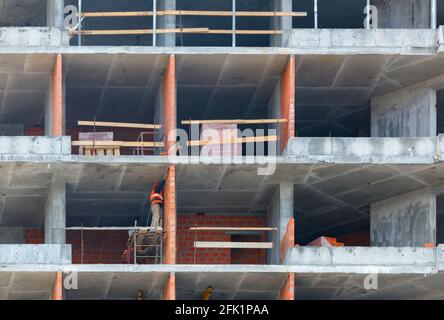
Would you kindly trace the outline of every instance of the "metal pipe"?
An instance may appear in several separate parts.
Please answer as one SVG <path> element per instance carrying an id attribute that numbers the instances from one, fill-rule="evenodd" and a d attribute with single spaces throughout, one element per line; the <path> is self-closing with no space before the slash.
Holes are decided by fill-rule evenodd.
<path id="1" fill-rule="evenodd" d="M 156 47 L 156 41 L 157 35 L 156 37 L 157 20 L 156 12 L 157 10 L 157 0 L 153 0 L 153 47 Z"/>
<path id="2" fill-rule="evenodd" d="M 437 0 L 431 0 L 431 28 L 433 29 L 437 29 Z"/>
<path id="3" fill-rule="evenodd" d="M 232 47 L 236 47 L 236 0 L 232 0 Z"/>
<path id="4" fill-rule="evenodd" d="M 81 46 L 82 44 L 82 37 L 81 33 L 82 29 L 82 0 L 78 0 L 78 46 Z"/>
<path id="5" fill-rule="evenodd" d="M 318 29 L 318 5 L 317 0 L 314 0 L 314 28 L 317 29 Z"/>

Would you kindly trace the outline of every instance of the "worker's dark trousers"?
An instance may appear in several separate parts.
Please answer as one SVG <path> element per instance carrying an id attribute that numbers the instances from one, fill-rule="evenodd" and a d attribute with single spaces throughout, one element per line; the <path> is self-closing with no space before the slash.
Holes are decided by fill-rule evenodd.
<path id="1" fill-rule="evenodd" d="M 161 216 L 162 212 L 161 207 L 159 203 L 156 203 L 151 205 L 151 210 L 152 216 L 151 227 L 161 227 Z"/>

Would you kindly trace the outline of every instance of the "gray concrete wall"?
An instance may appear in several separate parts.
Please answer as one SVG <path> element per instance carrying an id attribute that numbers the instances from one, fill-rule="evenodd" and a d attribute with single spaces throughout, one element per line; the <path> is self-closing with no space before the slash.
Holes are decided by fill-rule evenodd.
<path id="1" fill-rule="evenodd" d="M 2 27 L 0 30 L 0 46 L 43 46 L 41 47 L 50 46 L 57 46 L 68 45 L 69 41 L 67 33 L 64 32 L 59 29 L 52 27 Z"/>
<path id="2" fill-rule="evenodd" d="M 53 181 L 48 196 L 45 207 L 45 244 L 65 244 L 66 242 L 66 183 L 62 181 Z"/>
<path id="3" fill-rule="evenodd" d="M 23 244 L 25 241 L 24 234 L 24 230 L 23 228 L 15 227 L 0 227 L 0 244 Z"/>
<path id="4" fill-rule="evenodd" d="M 67 136 L 59 137 L 21 136 L 17 137 L 10 137 L 0 136 L 0 154 L 6 154 L 47 155 L 67 155 L 71 154 L 71 137 Z"/>
<path id="5" fill-rule="evenodd" d="M 24 244 L 20 245 L 0 245 L 0 264 L 71 264 L 72 259 L 71 256 L 71 245 L 27 245 Z"/>
<path id="6" fill-rule="evenodd" d="M 370 215 L 371 245 L 387 247 L 391 246 L 402 247 L 424 247 L 425 244 L 436 244 L 436 195 L 430 192 L 427 188 L 404 194 L 385 200 L 370 204 Z"/>
<path id="7" fill-rule="evenodd" d="M 310 47 L 341 48 L 352 48 L 358 52 L 365 49 L 369 50 L 383 47 L 394 52 L 396 48 L 402 47 L 406 49 L 410 47 L 419 48 L 427 47 L 432 48 L 436 47 L 439 33 L 435 30 L 429 29 L 414 30 L 406 29 L 399 29 L 395 30 L 387 29 L 374 29 L 370 30 L 362 29 L 292 29 L 289 41 L 289 47 L 293 48 Z"/>
<path id="8" fill-rule="evenodd" d="M 271 35 L 270 38 L 271 46 L 278 47 L 282 47 L 288 45 L 291 34 L 292 28 L 292 17 L 276 17 L 272 19 L 271 25 L 271 29 L 279 30 L 283 30 L 285 32 L 281 35 Z M 292 6 L 292 0 L 272 0 L 272 10 L 277 11 L 282 11 L 289 12 L 293 11 Z"/>
<path id="9" fill-rule="evenodd" d="M 288 222 L 294 215 L 294 185 L 286 183 L 284 184 L 280 184 L 268 209 L 267 221 L 268 227 L 276 227 L 278 228 L 277 232 L 270 232 L 268 235 L 268 241 L 273 242 L 273 248 L 267 258 L 269 264 L 280 264 L 280 243 L 285 234 Z"/>
<path id="10" fill-rule="evenodd" d="M 436 104 L 437 100 L 436 93 L 433 89 L 427 88 L 423 88 L 415 90 L 401 90 L 375 98 L 371 99 L 371 137 L 432 137 L 436 136 L 437 128 L 437 121 Z"/>
<path id="11" fill-rule="evenodd" d="M 295 159 L 299 161 L 304 160 L 308 162 L 321 161 L 335 163 L 388 163 L 401 164 L 405 163 L 409 164 L 416 163 L 433 163 L 438 152 L 437 147 L 438 140 L 442 146 L 439 150 L 444 150 L 444 138 L 429 137 L 419 138 L 314 138 L 298 137 L 290 139 L 284 152 L 284 156 Z"/>
<path id="12" fill-rule="evenodd" d="M 375 5 L 378 9 L 378 28 L 429 28 L 431 25 L 431 0 L 372 0 L 372 5 Z"/>

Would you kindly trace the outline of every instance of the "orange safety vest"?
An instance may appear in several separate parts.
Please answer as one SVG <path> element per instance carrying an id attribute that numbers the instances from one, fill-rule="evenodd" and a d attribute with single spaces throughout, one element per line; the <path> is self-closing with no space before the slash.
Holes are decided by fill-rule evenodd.
<path id="1" fill-rule="evenodd" d="M 163 204 L 164 199 L 163 196 L 163 191 L 162 191 L 159 193 L 156 192 L 156 187 L 157 189 L 158 184 L 155 184 L 152 189 L 152 190 L 150 194 L 150 201 L 151 205 L 158 203 L 159 204 Z"/>

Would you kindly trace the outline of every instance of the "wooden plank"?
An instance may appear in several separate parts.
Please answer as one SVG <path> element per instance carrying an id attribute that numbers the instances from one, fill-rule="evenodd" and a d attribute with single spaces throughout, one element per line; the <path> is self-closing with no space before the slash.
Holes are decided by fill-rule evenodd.
<path id="1" fill-rule="evenodd" d="M 230 17 L 233 15 L 233 11 L 214 11 L 192 10 L 161 10 L 156 12 L 156 16 L 176 15 L 187 16 L 226 16 Z M 241 17 L 306 17 L 308 12 L 288 12 L 260 11 L 236 11 L 234 15 Z M 155 15 L 153 11 L 118 11 L 116 12 L 87 12 L 81 13 L 82 17 L 128 17 L 147 16 L 151 16 Z"/>
<path id="2" fill-rule="evenodd" d="M 234 119 L 232 120 L 185 120 L 180 122 L 183 124 L 191 125 L 196 124 L 258 124 L 279 123 L 285 123 L 289 121 L 286 119 Z"/>
<path id="3" fill-rule="evenodd" d="M 199 231 L 277 231 L 277 228 L 265 227 L 192 227 L 188 230 Z"/>
<path id="4" fill-rule="evenodd" d="M 107 127 L 111 127 L 128 128 L 149 129 L 159 129 L 162 127 L 161 125 L 153 124 L 128 123 L 112 122 L 87 121 L 78 121 L 78 125 L 81 126 L 86 126 Z"/>
<path id="5" fill-rule="evenodd" d="M 273 243 L 271 242 L 239 242 L 205 241 L 195 241 L 194 243 L 194 247 L 197 248 L 229 248 L 252 249 L 269 249 L 273 248 Z"/>
<path id="6" fill-rule="evenodd" d="M 79 32 L 83 35 L 131 35 L 150 34 L 154 33 L 153 29 L 128 29 L 124 30 L 82 30 Z M 161 33 L 208 33 L 209 29 L 207 28 L 173 28 L 169 29 L 155 29 L 156 34 Z M 79 31 L 74 30 L 69 32 L 71 34 L 78 34 Z"/>
<path id="7" fill-rule="evenodd" d="M 78 146 L 93 147 L 97 148 L 110 147 L 164 147 L 164 143 L 162 142 L 141 142 L 113 141 L 95 141 L 89 140 L 91 141 L 72 141 L 72 146 Z"/>
<path id="8" fill-rule="evenodd" d="M 127 230 L 131 230 L 142 231 L 140 230 L 147 231 L 162 231 L 162 227 L 140 227 L 136 226 L 128 227 L 83 227 L 79 226 L 81 227 L 66 227 L 65 230 L 73 230 L 78 231 L 82 230 L 87 231 L 114 231 Z"/>
<path id="9" fill-rule="evenodd" d="M 211 145 L 226 144 L 247 143 L 262 142 L 277 141 L 278 137 L 274 135 L 275 136 L 246 137 L 218 140 L 214 139 L 206 140 L 198 140 L 188 141 L 187 144 L 189 146 L 198 146 Z"/>
<path id="10" fill-rule="evenodd" d="M 278 34 L 283 34 L 283 30 L 235 30 L 234 32 L 235 34 L 248 35 L 259 35 Z M 233 34 L 233 30 L 229 29 L 225 30 L 221 29 L 212 29 L 208 31 L 208 34 Z"/>

